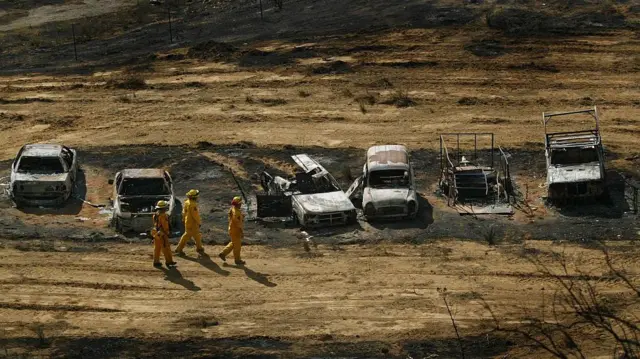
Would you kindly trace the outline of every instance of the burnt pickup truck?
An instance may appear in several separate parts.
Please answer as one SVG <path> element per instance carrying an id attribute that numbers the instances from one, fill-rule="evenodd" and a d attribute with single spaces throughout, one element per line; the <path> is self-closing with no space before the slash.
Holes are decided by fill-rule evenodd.
<path id="1" fill-rule="evenodd" d="M 604 150 L 601 137 L 597 110 L 595 106 L 593 109 L 554 113 L 543 113 L 543 120 L 545 128 L 545 150 L 547 166 L 547 187 L 549 200 L 563 202 L 571 199 L 584 198 L 598 198 L 606 195 L 605 163 Z M 588 115 L 595 121 L 595 127 L 591 129 L 567 132 L 548 132 L 548 125 L 551 120 L 562 117 L 565 121 L 576 115 Z"/>
<path id="2" fill-rule="evenodd" d="M 380 219 L 414 218 L 419 211 L 413 171 L 407 147 L 399 145 L 383 145 L 381 146 L 374 146 L 368 149 L 362 175 L 353 183 L 346 193 L 353 202 L 361 203 L 366 220 Z"/>
<path id="3" fill-rule="evenodd" d="M 65 146 L 54 144 L 29 144 L 23 146 L 19 151 L 12 165 L 10 189 L 10 193 L 13 200 L 18 206 L 44 206 L 61 205 L 68 200 L 71 195 L 76 182 L 78 167 L 76 151 Z"/>
<path id="4" fill-rule="evenodd" d="M 168 172 L 161 169 L 125 169 L 115 175 L 114 179 L 108 182 L 113 185 L 113 197 L 111 198 L 113 206 L 113 213 L 112 222 L 118 232 L 122 233 L 133 232 L 141 233 L 148 231 L 153 225 L 152 216 L 157 202 L 163 200 L 169 203 L 168 213 L 170 220 L 171 227 L 175 228 L 179 222 L 181 214 L 177 209 L 172 180 Z"/>
<path id="5" fill-rule="evenodd" d="M 312 228 L 350 224 L 357 222 L 357 214 L 354 206 L 337 182 L 326 169 L 306 154 L 293 155 L 292 158 L 300 168 L 293 179 L 286 179 L 278 176 L 274 177 L 265 171 L 261 175 L 261 183 L 266 195 L 257 195 L 258 209 L 258 217 L 277 217 L 292 216 L 303 227 Z"/>

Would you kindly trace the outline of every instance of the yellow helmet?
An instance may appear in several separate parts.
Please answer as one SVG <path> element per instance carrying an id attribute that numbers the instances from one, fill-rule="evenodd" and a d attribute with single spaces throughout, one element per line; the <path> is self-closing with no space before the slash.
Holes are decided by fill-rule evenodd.
<path id="1" fill-rule="evenodd" d="M 192 189 L 186 193 L 186 196 L 190 198 L 193 198 L 198 197 L 199 193 L 199 190 L 193 189 Z"/>
<path id="2" fill-rule="evenodd" d="M 161 200 L 159 201 L 158 201 L 156 205 L 155 210 L 167 209 L 169 207 L 169 203 L 167 201 Z"/>
<path id="3" fill-rule="evenodd" d="M 240 205 L 242 202 L 242 198 L 239 196 L 235 196 L 232 201 L 231 204 L 234 205 Z"/>

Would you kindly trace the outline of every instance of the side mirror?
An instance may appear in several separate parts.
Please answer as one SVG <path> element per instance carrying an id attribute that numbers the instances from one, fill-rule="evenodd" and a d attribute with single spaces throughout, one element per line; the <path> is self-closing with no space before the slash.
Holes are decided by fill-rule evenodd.
<path id="1" fill-rule="evenodd" d="M 108 182 L 108 184 L 113 185 L 114 184 L 114 180 L 113 179 L 109 179 Z"/>

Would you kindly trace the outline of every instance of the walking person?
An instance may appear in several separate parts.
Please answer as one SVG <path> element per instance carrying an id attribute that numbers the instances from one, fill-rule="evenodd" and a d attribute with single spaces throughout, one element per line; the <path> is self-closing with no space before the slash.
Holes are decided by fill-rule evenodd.
<path id="1" fill-rule="evenodd" d="M 201 225 L 201 218 L 199 213 L 198 204 L 199 190 L 193 189 L 186 193 L 187 198 L 183 206 L 182 215 L 185 231 L 180 240 L 175 252 L 178 255 L 184 255 L 183 250 L 187 242 L 192 238 L 194 239 L 198 253 L 203 254 L 204 250 L 202 243 L 202 237 L 200 229 Z"/>
<path id="2" fill-rule="evenodd" d="M 169 219 L 167 213 L 169 206 L 168 202 L 161 200 L 155 205 L 155 212 L 152 217 L 154 226 L 152 232 L 154 246 L 153 261 L 153 266 L 157 268 L 163 267 L 160 261 L 160 253 L 163 253 L 167 267 L 175 266 L 177 263 L 173 261 L 169 239 Z"/>
<path id="3" fill-rule="evenodd" d="M 228 230 L 231 241 L 218 256 L 226 263 L 226 256 L 233 252 L 236 265 L 243 265 L 246 263 L 241 258 L 241 247 L 244 234 L 244 215 L 241 210 L 242 201 L 241 197 L 237 196 L 232 199 L 231 207 L 228 213 L 228 219 L 229 223 Z"/>

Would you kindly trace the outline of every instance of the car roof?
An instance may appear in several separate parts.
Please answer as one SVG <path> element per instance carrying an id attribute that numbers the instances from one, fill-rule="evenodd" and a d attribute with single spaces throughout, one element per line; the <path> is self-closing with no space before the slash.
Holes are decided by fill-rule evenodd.
<path id="1" fill-rule="evenodd" d="M 23 151 L 21 155 L 23 157 L 58 157 L 62 150 L 62 146 L 55 144 L 29 144 L 24 146 Z"/>
<path id="2" fill-rule="evenodd" d="M 120 172 L 124 178 L 163 178 L 165 172 L 163 169 L 151 168 L 145 169 L 125 169 Z"/>
<path id="3" fill-rule="evenodd" d="M 399 145 L 381 145 L 370 147 L 367 152 L 367 161 L 369 170 L 396 168 L 408 168 L 409 163 L 408 152 L 405 146 Z"/>

